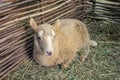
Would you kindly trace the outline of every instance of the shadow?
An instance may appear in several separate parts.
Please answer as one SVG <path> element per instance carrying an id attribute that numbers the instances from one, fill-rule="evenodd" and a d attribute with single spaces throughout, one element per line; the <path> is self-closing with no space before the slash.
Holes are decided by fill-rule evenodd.
<path id="1" fill-rule="evenodd" d="M 25 34 L 23 38 L 24 40 L 25 38 L 25 47 L 24 47 L 26 51 L 25 55 L 26 55 L 28 59 L 33 60 L 33 54 L 32 56 L 33 52 L 33 47 L 34 41 L 33 43 L 34 39 L 34 36 L 33 38 L 34 32 L 31 28 L 28 22 L 24 23 L 27 25 L 24 25 L 25 29 L 24 27 L 25 33 Z"/>

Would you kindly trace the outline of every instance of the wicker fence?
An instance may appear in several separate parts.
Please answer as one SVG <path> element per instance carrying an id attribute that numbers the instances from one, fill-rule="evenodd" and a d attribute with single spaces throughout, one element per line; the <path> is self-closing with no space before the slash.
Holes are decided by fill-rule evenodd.
<path id="1" fill-rule="evenodd" d="M 91 0 L 88 2 L 87 3 L 91 5 L 90 9 L 89 13 L 90 11 L 90 16 L 88 17 L 97 19 L 106 20 L 110 22 L 119 23 L 120 23 L 120 0 Z"/>
<path id="2" fill-rule="evenodd" d="M 85 2 L 87 1 L 85 0 L 47 0 L 9 0 L 0 0 L 0 79 L 2 79 L 6 76 L 12 71 L 16 69 L 23 61 L 31 57 L 33 46 L 33 36 L 34 32 L 33 31 L 29 26 L 29 20 L 32 16 L 36 20 L 38 24 L 45 23 L 45 22 L 50 23 L 52 24 L 56 19 L 60 18 L 74 18 L 83 19 L 86 15 L 86 9 L 88 5 Z M 11 2 L 12 1 L 14 2 Z"/>

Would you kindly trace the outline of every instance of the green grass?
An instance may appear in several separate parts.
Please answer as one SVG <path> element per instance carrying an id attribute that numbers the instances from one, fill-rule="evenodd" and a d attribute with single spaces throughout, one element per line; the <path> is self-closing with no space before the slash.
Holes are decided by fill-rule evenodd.
<path id="1" fill-rule="evenodd" d="M 69 67 L 70 68 L 64 69 L 60 69 L 58 66 L 50 68 L 47 68 L 40 66 L 34 62 L 32 61 L 27 61 L 23 64 L 21 66 L 6 77 L 5 80 L 120 80 L 120 41 L 120 37 L 117 36 L 120 36 L 119 25 L 109 23 L 102 21 L 96 22 L 98 21 L 92 21 L 88 20 L 86 21 L 85 21 L 88 27 L 90 33 L 90 37 L 98 42 L 98 46 L 96 47 L 91 47 L 91 51 L 89 56 L 87 60 L 83 63 L 82 64 L 79 60 L 79 56 L 75 59 Z"/>

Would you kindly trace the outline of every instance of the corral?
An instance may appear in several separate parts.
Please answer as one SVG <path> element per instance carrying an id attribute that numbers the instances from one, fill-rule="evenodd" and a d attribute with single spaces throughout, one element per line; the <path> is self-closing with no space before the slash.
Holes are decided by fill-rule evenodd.
<path id="1" fill-rule="evenodd" d="M 119 40 L 120 40 L 119 18 L 120 14 L 119 13 L 120 3 L 112 2 L 110 2 L 115 4 L 111 5 L 109 5 L 107 8 L 104 8 L 105 5 L 109 4 L 109 3 L 103 5 L 99 5 L 100 4 L 99 0 L 95 0 L 98 2 L 90 2 L 87 0 L 33 0 L 13 0 L 14 1 L 12 2 L 5 2 L 8 1 L 12 1 L 12 0 L 1 0 L 0 3 L 0 57 L 0 79 L 11 80 L 41 80 L 39 79 L 48 80 L 93 80 L 118 80 L 120 79 L 119 74 L 120 76 L 120 44 Z M 39 67 L 32 59 L 32 55 L 31 57 L 33 46 L 33 31 L 29 26 L 29 20 L 31 17 L 35 18 L 38 24 L 45 23 L 50 23 L 52 24 L 56 19 L 71 18 L 75 18 L 84 21 L 87 25 L 87 26 L 92 38 L 98 42 L 98 47 L 96 48 L 92 48 L 91 52 L 88 59 L 85 63 L 81 64 L 81 63 L 78 58 L 71 64 L 70 68 L 64 70 L 57 67 L 51 68 Z M 111 6 L 116 9 L 114 15 L 113 13 L 109 14 L 111 9 L 111 7 L 110 6 Z M 92 13 L 96 13 L 91 15 L 90 16 L 89 10 L 87 9 L 92 9 Z M 101 21 L 97 21 L 93 18 L 102 19 Z M 100 9 L 103 11 L 95 11 L 98 10 Z M 98 5 L 99 7 L 94 7 Z M 92 8 L 89 6 L 92 5 Z M 109 23 L 112 22 L 114 23 Z"/>

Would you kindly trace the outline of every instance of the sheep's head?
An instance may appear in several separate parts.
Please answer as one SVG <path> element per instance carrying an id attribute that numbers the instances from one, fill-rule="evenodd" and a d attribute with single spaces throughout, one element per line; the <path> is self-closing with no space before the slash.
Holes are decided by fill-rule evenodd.
<path id="1" fill-rule="evenodd" d="M 37 26 L 37 25 L 34 19 L 31 18 L 30 20 L 30 24 L 33 30 L 34 29 L 36 33 L 37 40 L 40 45 L 39 45 L 42 49 L 45 54 L 49 56 L 54 54 L 54 44 L 55 40 L 56 36 L 55 38 L 56 35 L 54 31 L 55 30 L 51 28 L 53 28 L 53 26 L 49 24 L 44 24 Z"/>

